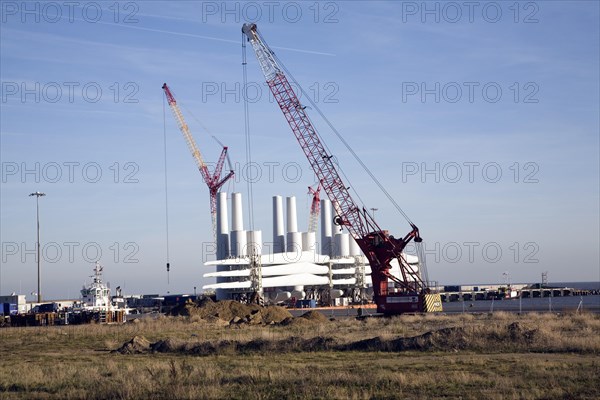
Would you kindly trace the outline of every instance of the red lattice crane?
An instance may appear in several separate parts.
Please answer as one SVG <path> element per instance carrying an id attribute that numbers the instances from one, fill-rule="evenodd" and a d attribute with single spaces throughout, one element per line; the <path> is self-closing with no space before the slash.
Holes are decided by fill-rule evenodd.
<path id="1" fill-rule="evenodd" d="M 312 200 L 310 210 L 308 232 L 316 232 L 317 227 L 318 223 L 318 219 L 320 214 L 320 199 L 321 183 L 320 182 L 314 190 L 310 185 L 308 188 L 308 194 L 312 196 Z"/>
<path id="2" fill-rule="evenodd" d="M 439 294 L 431 294 L 426 282 L 422 279 L 421 274 L 407 263 L 402 252 L 410 241 L 422 242 L 418 228 L 412 223 L 410 232 L 401 238 L 395 238 L 380 227 L 364 208 L 359 208 L 349 193 L 349 189 L 342 180 L 332 159 L 332 155 L 328 153 L 306 112 L 306 108 L 302 105 L 270 48 L 266 44 L 255 24 L 243 24 L 242 31 L 253 48 L 266 81 L 293 133 L 300 145 L 323 189 L 332 203 L 336 217 L 335 223 L 347 229 L 356 241 L 368 260 L 372 271 L 371 275 L 374 293 L 374 298 L 378 312 L 389 314 L 398 314 L 406 312 L 433 311 L 441 310 L 441 300 Z M 399 264 L 401 276 L 397 277 L 390 273 L 391 263 L 395 258 Z M 397 287 L 390 292 L 388 282 L 394 281 Z"/>
<path id="3" fill-rule="evenodd" d="M 162 87 L 170 107 L 181 131 L 185 139 L 189 149 L 204 180 L 209 189 L 210 201 L 210 207 L 213 230 L 213 237 L 216 237 L 216 210 L 217 194 L 220 188 L 234 175 L 234 171 L 230 170 L 222 179 L 221 177 L 222 171 L 227 154 L 228 147 L 224 146 L 213 172 L 211 173 L 203 158 L 201 153 L 197 146 L 193 137 L 177 103 L 173 94 L 165 82 Z"/>

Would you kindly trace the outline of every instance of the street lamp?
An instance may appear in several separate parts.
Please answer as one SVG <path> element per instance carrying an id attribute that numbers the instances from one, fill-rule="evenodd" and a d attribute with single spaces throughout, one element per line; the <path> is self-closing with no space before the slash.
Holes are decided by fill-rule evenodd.
<path id="1" fill-rule="evenodd" d="M 39 197 L 47 195 L 38 191 L 39 192 L 32 193 L 28 196 L 36 196 L 36 205 L 37 227 L 37 274 L 38 278 L 37 283 L 37 299 L 38 303 L 42 303 L 41 286 L 41 282 L 40 263 L 41 259 L 40 254 L 40 234 L 39 211 Z"/>
<path id="2" fill-rule="evenodd" d="M 505 283 L 509 288 L 511 285 L 510 273 L 507 271 L 503 273 L 504 281 L 505 279 Z"/>
<path id="3" fill-rule="evenodd" d="M 375 211 L 379 210 L 377 209 L 379 208 L 370 208 L 370 209 L 372 212 L 372 218 L 375 219 Z"/>

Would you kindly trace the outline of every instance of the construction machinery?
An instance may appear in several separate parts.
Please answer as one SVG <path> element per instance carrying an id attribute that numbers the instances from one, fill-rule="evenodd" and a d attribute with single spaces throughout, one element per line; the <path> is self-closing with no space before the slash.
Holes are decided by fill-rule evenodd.
<path id="1" fill-rule="evenodd" d="M 227 156 L 228 147 L 222 145 L 222 151 L 212 174 L 211 174 L 193 137 L 172 92 L 165 82 L 162 87 L 169 105 L 191 153 L 202 176 L 209 190 L 210 200 L 210 207 L 213 230 L 213 237 L 216 237 L 216 221 L 217 199 L 217 194 L 220 188 L 235 174 L 232 169 L 221 179 L 222 170 Z"/>
<path id="2" fill-rule="evenodd" d="M 313 196 L 312 197 L 311 205 L 310 209 L 309 218 L 308 232 L 316 232 L 320 210 L 320 197 L 321 185 L 319 182 L 314 190 L 310 185 L 308 188 L 308 194 Z"/>
<path id="3" fill-rule="evenodd" d="M 331 154 L 327 150 L 307 114 L 306 107 L 302 105 L 287 78 L 283 66 L 261 36 L 255 24 L 243 24 L 242 32 L 250 43 L 254 51 L 267 84 L 319 181 L 332 204 L 336 215 L 334 223 L 348 230 L 365 255 L 370 265 L 374 296 L 378 312 L 390 315 L 411 312 L 420 312 L 441 311 L 441 295 L 432 292 L 426 279 L 422 279 L 421 268 L 410 267 L 402 250 L 412 241 L 419 245 L 422 241 L 418 227 L 406 217 L 412 229 L 404 237 L 396 238 L 380 227 L 364 207 L 359 208 L 350 194 L 349 189 L 341 179 Z M 397 277 L 390 273 L 392 263 L 398 262 L 401 276 Z"/>

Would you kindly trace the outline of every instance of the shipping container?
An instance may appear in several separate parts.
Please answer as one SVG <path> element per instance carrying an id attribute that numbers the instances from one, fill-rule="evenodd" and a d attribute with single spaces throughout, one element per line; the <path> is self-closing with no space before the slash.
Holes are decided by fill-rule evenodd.
<path id="1" fill-rule="evenodd" d="M 44 304 L 40 304 L 37 308 L 37 312 L 40 313 L 46 313 L 57 312 L 59 307 L 57 303 L 46 303 Z"/>
<path id="2" fill-rule="evenodd" d="M 2 303 L 0 306 L 0 315 L 8 316 L 13 315 L 17 315 L 18 313 L 18 309 L 17 304 L 9 303 Z"/>
<path id="3" fill-rule="evenodd" d="M 444 291 L 447 292 L 457 292 L 461 291 L 461 287 L 458 285 L 448 285 L 444 286 Z"/>
<path id="4" fill-rule="evenodd" d="M 298 300 L 296 303 L 296 307 L 299 308 L 315 308 L 316 306 L 316 300 L 314 299 L 305 299 L 303 300 Z"/>

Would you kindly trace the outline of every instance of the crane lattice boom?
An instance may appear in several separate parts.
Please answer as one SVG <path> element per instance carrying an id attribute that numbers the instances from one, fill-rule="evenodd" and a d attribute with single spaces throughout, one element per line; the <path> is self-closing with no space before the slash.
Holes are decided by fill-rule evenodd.
<path id="1" fill-rule="evenodd" d="M 216 203 L 217 193 L 224 183 L 234 175 L 234 171 L 232 169 L 225 177 L 221 178 L 221 174 L 227 154 L 228 148 L 224 146 L 213 173 L 211 174 L 198 148 L 173 94 L 165 82 L 162 87 L 164 91 L 167 101 L 178 124 L 178 126 L 184 137 L 191 153 L 202 176 L 209 189 L 211 218 L 213 227 L 213 234 L 216 238 Z"/>
<path id="2" fill-rule="evenodd" d="M 308 189 L 308 194 L 313 196 L 311 203 L 309 221 L 308 232 L 316 232 L 320 210 L 320 196 L 321 184 L 319 183 L 315 189 L 309 186 Z"/>
<path id="3" fill-rule="evenodd" d="M 253 48 L 267 83 L 292 131 L 307 158 L 323 189 L 332 203 L 337 216 L 335 223 L 346 228 L 354 238 L 369 261 L 371 267 L 375 301 L 380 312 L 387 312 L 391 309 L 397 309 L 393 313 L 406 312 L 410 307 L 390 305 L 394 303 L 416 303 L 409 296 L 417 297 L 419 304 L 410 306 L 423 309 L 424 297 L 421 296 L 427 289 L 418 271 L 410 267 L 403 256 L 402 251 L 410 241 L 421 242 L 418 229 L 415 225 L 411 223 L 412 230 L 403 238 L 395 238 L 379 227 L 372 217 L 363 209 L 359 208 L 350 195 L 349 189 L 342 180 L 332 159 L 332 155 L 328 153 L 306 112 L 271 50 L 266 44 L 259 33 L 255 24 L 244 24 L 242 29 Z M 402 296 L 388 295 L 388 280 L 395 282 L 402 292 Z M 397 278 L 390 273 L 392 259 L 397 259 L 400 266 L 401 277 Z"/>

